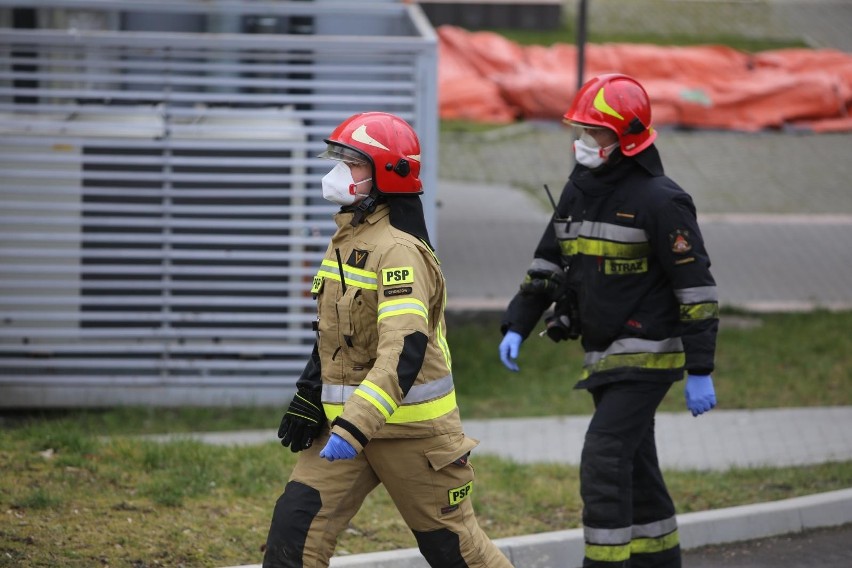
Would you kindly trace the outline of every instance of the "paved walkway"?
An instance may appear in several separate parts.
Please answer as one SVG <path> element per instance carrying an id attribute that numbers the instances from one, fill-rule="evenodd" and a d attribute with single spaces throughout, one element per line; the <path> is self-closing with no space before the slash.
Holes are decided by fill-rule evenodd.
<path id="1" fill-rule="evenodd" d="M 660 463 L 665 470 L 710 470 L 723 471 L 734 468 L 801 466 L 836 461 L 852 461 L 852 407 L 833 407 L 829 408 L 796 408 L 753 410 L 714 410 L 697 418 L 688 413 L 658 413 L 656 423 L 656 433 Z M 584 436 L 590 416 L 560 417 L 463 420 L 466 434 L 481 441 L 474 453 L 495 455 L 521 463 L 551 462 L 578 465 Z M 248 445 L 277 441 L 276 431 L 263 431 L 186 434 L 182 436 L 216 444 Z M 174 436 L 155 436 L 156 440 Z"/>

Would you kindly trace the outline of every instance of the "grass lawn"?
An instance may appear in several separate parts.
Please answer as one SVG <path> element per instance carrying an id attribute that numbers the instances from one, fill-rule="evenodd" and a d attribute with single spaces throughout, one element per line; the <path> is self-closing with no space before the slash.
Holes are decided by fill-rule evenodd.
<path id="1" fill-rule="evenodd" d="M 137 434 L 278 427 L 281 408 L 199 409 L 122 408 L 93 411 L 7 412 L 0 416 L 0 567 L 181 566 L 219 566 L 259 563 L 272 508 L 294 462 L 294 455 L 274 443 L 253 447 L 214 447 L 191 441 L 160 443 L 127 437 Z M 764 315 L 725 313 L 719 339 L 716 385 L 721 408 L 761 408 L 852 404 L 852 356 L 847 349 L 852 332 L 852 313 Z M 459 401 L 465 418 L 590 413 L 589 394 L 571 389 L 579 370 L 580 353 L 577 344 L 555 343 L 534 336 L 522 346 L 519 374 L 505 372 L 497 357 L 498 332 L 495 320 L 476 321 L 450 322 L 450 340 Z M 556 465 L 523 465 L 490 456 L 474 456 L 478 480 L 474 499 L 480 521 L 492 538 L 579 527 L 581 510 L 577 467 Z M 726 472 L 666 472 L 666 477 L 680 513 L 780 499 L 852 486 L 852 461 L 799 468 L 734 470 Z M 382 488 L 373 493 L 340 540 L 338 553 L 355 553 L 416 546 Z M 682 388 L 674 388 L 662 410 L 683 411 Z"/>

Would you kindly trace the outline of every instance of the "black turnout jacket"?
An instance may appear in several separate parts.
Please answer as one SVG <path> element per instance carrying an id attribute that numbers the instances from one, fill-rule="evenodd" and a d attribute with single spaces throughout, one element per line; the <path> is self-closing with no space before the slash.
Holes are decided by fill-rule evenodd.
<path id="1" fill-rule="evenodd" d="M 577 164 L 563 189 L 556 210 L 535 251 L 533 266 L 566 270 L 570 293 L 575 295 L 581 321 L 584 370 L 576 388 L 590 388 L 620 379 L 672 381 L 682 379 L 684 370 L 694 374 L 708 374 L 713 371 L 718 318 L 717 290 L 691 196 L 665 175 L 657 149 L 653 145 L 633 158 L 620 155 L 595 172 Z M 550 298 L 519 292 L 511 301 L 503 317 L 502 331 L 513 330 L 527 338 L 551 303 Z"/>

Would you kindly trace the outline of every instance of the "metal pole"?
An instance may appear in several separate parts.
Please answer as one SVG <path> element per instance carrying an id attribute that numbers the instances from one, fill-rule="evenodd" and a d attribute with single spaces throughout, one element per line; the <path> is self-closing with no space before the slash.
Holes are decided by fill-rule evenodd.
<path id="1" fill-rule="evenodd" d="M 584 82 L 585 50 L 586 38 L 587 0 L 579 0 L 577 19 L 577 90 L 581 87 Z"/>

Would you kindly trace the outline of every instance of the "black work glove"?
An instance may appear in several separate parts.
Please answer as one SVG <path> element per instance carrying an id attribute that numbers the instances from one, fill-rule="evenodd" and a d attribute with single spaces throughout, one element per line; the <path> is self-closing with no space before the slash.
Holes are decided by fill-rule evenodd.
<path id="1" fill-rule="evenodd" d="M 326 419 L 322 405 L 320 391 L 311 391 L 299 387 L 283 417 L 278 432 L 278 436 L 281 440 L 281 444 L 285 447 L 289 446 L 292 452 L 298 452 L 310 447 L 314 439 L 319 436 Z"/>
<path id="2" fill-rule="evenodd" d="M 564 293 L 566 284 L 566 277 L 564 271 L 538 270 L 531 269 L 527 273 L 520 287 L 520 291 L 524 294 L 537 295 L 545 297 L 551 301 L 554 301 Z"/>

